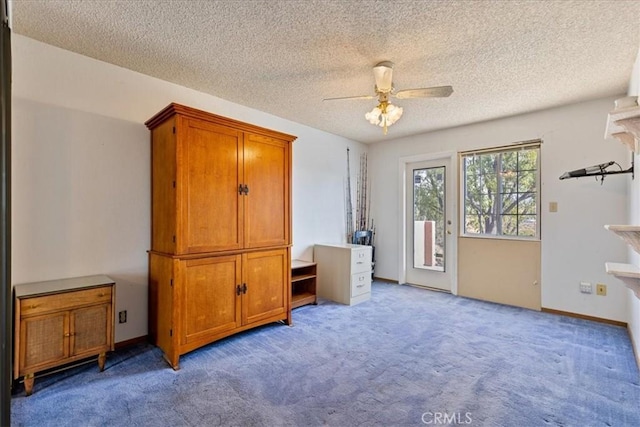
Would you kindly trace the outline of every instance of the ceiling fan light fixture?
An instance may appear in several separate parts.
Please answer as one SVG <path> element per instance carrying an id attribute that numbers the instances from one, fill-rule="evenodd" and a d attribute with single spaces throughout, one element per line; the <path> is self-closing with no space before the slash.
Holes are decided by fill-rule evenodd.
<path id="1" fill-rule="evenodd" d="M 387 127 L 392 125 L 402 116 L 403 108 L 386 102 L 382 102 L 371 111 L 365 114 L 365 118 L 372 124 L 382 127 L 386 136 L 387 133 Z"/>
<path id="2" fill-rule="evenodd" d="M 430 87 L 410 89 L 406 89 L 396 92 L 393 83 L 393 70 L 394 64 L 390 61 L 381 61 L 373 67 L 373 72 L 375 80 L 375 84 L 374 89 L 375 95 L 365 95 L 331 98 L 324 98 L 329 100 L 378 99 L 378 105 L 371 111 L 366 113 L 365 117 L 371 124 L 382 127 L 386 136 L 387 128 L 399 120 L 403 113 L 403 108 L 389 103 L 390 98 L 401 99 L 424 98 L 447 97 L 453 93 L 453 88 L 449 86 Z"/>
<path id="3" fill-rule="evenodd" d="M 386 111 L 387 117 L 388 122 L 389 120 L 389 125 L 393 124 L 402 116 L 403 112 L 403 108 L 392 104 L 388 104 Z"/>
<path id="4" fill-rule="evenodd" d="M 376 92 L 387 93 L 391 92 L 392 88 L 392 81 L 393 63 L 389 61 L 384 61 L 377 64 L 374 68 L 374 74 L 376 85 Z"/>
<path id="5" fill-rule="evenodd" d="M 380 117 L 382 113 L 381 109 L 379 107 L 375 107 L 371 112 L 367 112 L 365 115 L 366 120 L 368 120 L 371 124 L 376 125 L 380 122 Z"/>

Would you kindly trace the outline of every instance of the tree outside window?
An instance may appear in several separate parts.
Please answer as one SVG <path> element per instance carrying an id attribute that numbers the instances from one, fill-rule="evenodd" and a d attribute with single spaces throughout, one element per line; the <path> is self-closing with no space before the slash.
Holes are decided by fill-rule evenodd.
<path id="1" fill-rule="evenodd" d="M 538 236 L 538 216 L 539 146 L 476 154 L 465 154 L 462 158 L 464 189 L 464 233 L 471 234 L 532 238 Z"/>
<path id="2" fill-rule="evenodd" d="M 444 267 L 445 229 L 445 176 L 446 172 L 444 166 L 418 169 L 413 171 L 414 177 L 414 221 L 433 221 L 435 234 L 435 246 L 434 251 L 436 267 Z M 414 231 L 414 239 L 419 239 L 413 244 L 425 244 Z M 423 266 L 417 265 L 413 267 L 420 268 Z"/>

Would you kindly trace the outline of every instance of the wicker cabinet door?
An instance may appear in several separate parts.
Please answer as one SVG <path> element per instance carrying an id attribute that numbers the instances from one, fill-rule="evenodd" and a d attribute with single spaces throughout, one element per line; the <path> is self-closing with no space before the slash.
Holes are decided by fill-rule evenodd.
<path id="1" fill-rule="evenodd" d="M 239 249 L 243 247 L 243 195 L 240 189 L 242 182 L 242 132 L 211 124 L 205 121 L 193 119 L 184 119 L 183 133 L 179 135 L 179 157 L 182 161 L 178 181 L 180 211 L 180 218 L 178 230 L 178 253 L 199 253 Z"/>
<path id="2" fill-rule="evenodd" d="M 109 351 L 111 346 L 109 338 L 111 335 L 111 310 L 110 305 L 104 304 L 73 310 L 70 314 L 70 338 L 71 356 L 77 356 L 86 353 L 94 354 Z"/>
<path id="3" fill-rule="evenodd" d="M 182 261 L 186 264 L 184 285 L 182 289 L 182 340 L 182 344 L 189 344 L 201 341 L 207 341 L 217 335 L 235 329 L 240 326 L 240 293 L 237 288 L 241 285 L 241 255 L 232 255 Z"/>
<path id="4" fill-rule="evenodd" d="M 35 371 L 49 367 L 54 366 L 65 359 L 69 356 L 69 317 L 68 312 L 61 312 L 51 314 L 26 318 L 21 320 L 20 331 L 20 357 L 19 366 L 22 373 Z"/>
<path id="5" fill-rule="evenodd" d="M 284 141 L 259 135 L 247 134 L 245 138 L 244 149 L 244 180 L 248 187 L 248 191 L 245 198 L 245 228 L 244 235 L 246 248 L 253 248 L 282 246 L 290 243 L 290 226 L 289 222 L 290 204 L 289 182 L 290 176 L 290 145 Z"/>
<path id="6" fill-rule="evenodd" d="M 244 277 L 247 285 L 247 292 L 243 296 L 243 324 L 258 322 L 270 317 L 285 313 L 289 305 L 290 292 L 288 286 L 289 274 L 288 252 L 284 249 L 248 253 L 243 256 Z"/>

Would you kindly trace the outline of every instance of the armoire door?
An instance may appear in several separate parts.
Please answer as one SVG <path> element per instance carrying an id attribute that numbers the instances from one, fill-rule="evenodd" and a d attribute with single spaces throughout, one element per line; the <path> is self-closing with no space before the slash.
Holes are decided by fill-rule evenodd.
<path id="1" fill-rule="evenodd" d="M 151 221 L 152 225 L 151 236 L 151 249 L 161 253 L 176 253 L 177 199 L 176 201 L 177 159 L 176 153 L 177 147 L 175 132 L 176 119 L 172 119 L 164 122 L 152 130 L 152 141 L 151 148 L 152 158 L 151 171 L 152 185 L 151 198 L 152 204 Z"/>
<path id="2" fill-rule="evenodd" d="M 179 183 L 178 188 L 179 217 L 177 233 L 181 241 L 177 246 L 177 253 L 199 253 L 241 249 L 243 245 L 243 193 L 241 189 L 243 170 L 243 134 L 238 131 L 192 118 L 182 118 L 182 126 L 178 126 L 178 156 L 181 166 L 178 178 Z"/>
<path id="3" fill-rule="evenodd" d="M 181 261 L 184 265 L 183 274 L 184 281 L 181 290 L 181 313 L 179 317 L 182 321 L 181 330 L 183 345 L 210 340 L 212 336 L 235 329 L 241 325 L 241 293 L 237 291 L 242 282 L 241 255 L 232 255 Z"/>
<path id="4" fill-rule="evenodd" d="M 286 312 L 289 304 L 290 290 L 288 284 L 289 273 L 288 252 L 285 248 L 261 252 L 251 252 L 243 255 L 243 275 L 248 291 L 243 295 L 242 308 L 242 318 L 243 324 L 247 324 L 260 321 Z"/>
<path id="5" fill-rule="evenodd" d="M 244 180 L 248 190 L 245 199 L 244 240 L 245 248 L 254 248 L 286 245 L 290 243 L 290 227 L 289 223 L 290 201 L 289 187 L 290 171 L 290 147 L 288 143 L 277 139 L 253 134 L 246 134 L 244 142 Z"/>

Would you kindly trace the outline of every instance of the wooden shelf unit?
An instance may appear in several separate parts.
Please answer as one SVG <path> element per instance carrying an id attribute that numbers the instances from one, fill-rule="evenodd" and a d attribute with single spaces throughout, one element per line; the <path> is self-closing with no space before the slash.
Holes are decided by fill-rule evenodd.
<path id="1" fill-rule="evenodd" d="M 292 260 L 291 265 L 291 286 L 292 290 L 291 305 L 292 309 L 305 305 L 312 304 L 317 304 L 316 284 L 317 270 L 316 263 L 302 260 Z"/>

